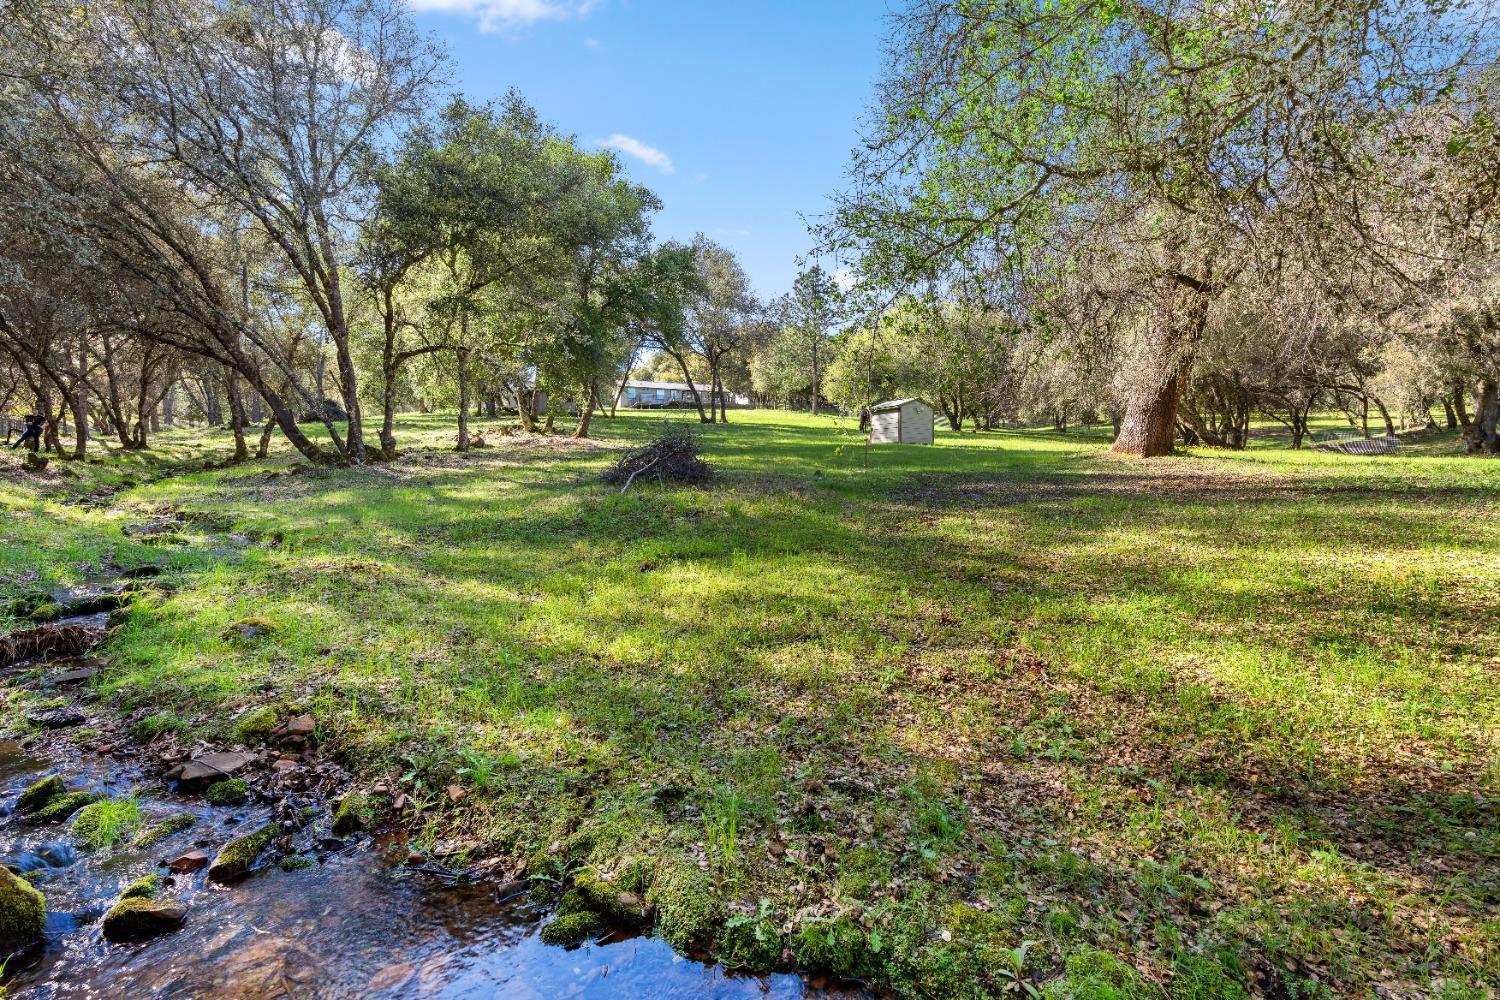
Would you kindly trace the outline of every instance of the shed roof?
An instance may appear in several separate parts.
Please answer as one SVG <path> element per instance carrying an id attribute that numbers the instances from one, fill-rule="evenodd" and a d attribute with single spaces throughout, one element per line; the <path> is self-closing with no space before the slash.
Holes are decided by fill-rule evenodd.
<path id="1" fill-rule="evenodd" d="M 916 397 L 907 398 L 884 401 L 876 404 L 871 407 L 871 412 L 880 412 L 898 410 L 911 403 L 922 403 L 927 406 L 924 400 Z"/>

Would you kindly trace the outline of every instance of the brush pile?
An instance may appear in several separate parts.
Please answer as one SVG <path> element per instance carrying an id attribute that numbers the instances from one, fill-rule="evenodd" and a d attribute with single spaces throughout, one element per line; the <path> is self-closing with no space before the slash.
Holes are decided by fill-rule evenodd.
<path id="1" fill-rule="evenodd" d="M 622 494 L 637 480 L 655 480 L 659 483 L 704 483 L 712 477 L 712 469 L 699 457 L 697 441 L 686 428 L 668 424 L 660 436 L 648 444 L 629 452 L 604 474 L 604 481 L 621 487 Z"/>

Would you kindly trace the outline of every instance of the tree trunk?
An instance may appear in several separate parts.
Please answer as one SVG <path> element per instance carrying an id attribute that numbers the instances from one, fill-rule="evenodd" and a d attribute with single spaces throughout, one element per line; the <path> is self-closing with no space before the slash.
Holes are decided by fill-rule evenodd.
<path id="1" fill-rule="evenodd" d="M 86 376 L 88 369 L 87 336 L 81 330 L 78 335 L 78 376 L 71 402 L 74 416 L 75 432 L 74 458 L 81 461 L 86 455 L 88 439 L 88 381 Z"/>
<path id="2" fill-rule="evenodd" d="M 1471 425 L 1471 418 L 1467 408 L 1465 388 L 1461 384 L 1455 386 L 1452 393 L 1452 403 L 1457 416 L 1460 428 L 1467 430 Z"/>
<path id="3" fill-rule="evenodd" d="M 1372 395 L 1370 398 L 1376 406 L 1385 426 L 1387 435 L 1393 437 L 1396 435 L 1396 429 L 1391 416 L 1387 408 L 1379 397 Z"/>
<path id="4" fill-rule="evenodd" d="M 469 412 L 468 348 L 463 348 L 456 351 L 459 390 L 457 451 L 464 452 L 469 450 L 468 420 Z M 467 334 L 467 320 L 465 320 L 465 337 Z"/>
<path id="5" fill-rule="evenodd" d="M 1454 430 L 1458 429 L 1458 422 L 1456 413 L 1450 400 L 1444 398 L 1443 403 L 1445 409 L 1446 425 L 1449 430 Z"/>
<path id="6" fill-rule="evenodd" d="M 231 414 L 231 427 L 233 432 L 235 447 L 233 459 L 236 463 L 249 460 L 249 451 L 245 434 L 247 416 L 239 385 L 239 379 L 232 370 L 226 373 L 225 383 Z"/>
<path id="7" fill-rule="evenodd" d="M 590 382 L 587 392 L 587 402 L 573 437 L 577 439 L 588 438 L 593 413 L 598 401 L 598 381 L 595 379 Z"/>
<path id="8" fill-rule="evenodd" d="M 266 421 L 260 436 L 256 452 L 256 458 L 263 459 L 268 456 L 269 447 L 273 432 L 276 426 L 276 421 L 274 417 Z"/>
<path id="9" fill-rule="evenodd" d="M 1480 382 L 1476 396 L 1476 406 L 1472 425 L 1465 430 L 1464 437 L 1466 448 L 1470 453 L 1500 455 L 1500 383 L 1493 379 L 1485 379 Z"/>
<path id="10" fill-rule="evenodd" d="M 1182 388 L 1192 364 L 1197 340 L 1205 326 L 1211 297 L 1199 283 L 1177 276 L 1162 279 L 1158 286 L 1145 342 L 1133 360 L 1131 388 L 1120 432 L 1113 447 L 1114 452 L 1142 457 L 1155 457 L 1169 454 L 1172 449 Z"/>

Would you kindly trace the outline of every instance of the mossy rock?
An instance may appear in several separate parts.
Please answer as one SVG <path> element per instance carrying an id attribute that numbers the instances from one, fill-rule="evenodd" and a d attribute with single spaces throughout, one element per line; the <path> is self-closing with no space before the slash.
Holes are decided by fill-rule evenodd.
<path id="1" fill-rule="evenodd" d="M 162 901 L 138 896 L 121 899 L 107 912 L 102 922 L 103 935 L 108 940 L 116 942 L 143 940 L 169 933 L 181 927 L 186 917 L 187 909 L 185 904 L 175 901 Z"/>
<path id="2" fill-rule="evenodd" d="M 567 864 L 564 858 L 545 849 L 539 849 L 526 858 L 527 865 L 526 872 L 529 877 L 535 880 L 561 881 L 567 874 Z"/>
<path id="3" fill-rule="evenodd" d="M 624 926 L 641 926 L 650 921 L 645 902 L 634 893 L 623 890 L 593 871 L 586 869 L 575 874 L 573 887 L 566 896 L 576 896 L 581 902 L 581 908 L 596 913 L 609 923 Z"/>
<path id="4" fill-rule="evenodd" d="M 381 800 L 361 792 L 351 792 L 341 800 L 335 810 L 332 827 L 332 832 L 337 836 L 344 836 L 358 831 L 371 829 L 378 824 L 384 815 L 385 807 Z"/>
<path id="5" fill-rule="evenodd" d="M 43 624 L 52 622 L 65 616 L 67 610 L 64 606 L 54 603 L 48 602 L 34 608 L 25 616 L 31 623 Z"/>
<path id="6" fill-rule="evenodd" d="M 137 848 L 149 847 L 177 833 L 190 828 L 196 824 L 198 818 L 192 814 L 183 813 L 170 816 L 147 827 L 133 840 L 133 846 Z"/>
<path id="7" fill-rule="evenodd" d="M 275 824 L 268 824 L 248 835 L 229 842 L 221 849 L 208 869 L 208 879 L 221 883 L 229 883 L 244 877 L 249 871 L 258 857 L 271 843 L 280 830 Z"/>
<path id="8" fill-rule="evenodd" d="M 0 866 L 0 953 L 16 952 L 42 935 L 46 917 L 46 902 L 40 891 L 5 867 Z"/>
<path id="9" fill-rule="evenodd" d="M 540 935 L 542 941 L 548 945 L 569 946 L 580 944 L 597 934 L 602 928 L 602 923 L 597 915 L 586 910 L 581 910 L 573 912 L 561 914 L 551 923 L 543 928 Z"/>
<path id="10" fill-rule="evenodd" d="M 236 721 L 234 728 L 234 736 L 240 742 L 248 746 L 263 743 L 269 740 L 279 723 L 280 717 L 278 711 L 273 706 L 262 706 L 246 714 Z"/>
<path id="11" fill-rule="evenodd" d="M 713 892 L 713 887 L 708 875 L 690 862 L 680 861 L 664 865 L 660 870 L 647 897 L 657 911 L 657 928 L 661 937 L 681 952 L 706 944 L 719 924 L 723 906 Z"/>
<path id="12" fill-rule="evenodd" d="M 63 794 L 52 799 L 43 807 L 26 818 L 28 822 L 39 825 L 47 825 L 62 822 L 80 810 L 99 801 L 102 796 L 97 793 L 85 791 L 77 791 Z"/>
<path id="13" fill-rule="evenodd" d="M 249 797 L 249 787 L 247 782 L 240 778 L 232 778 L 217 782 L 209 786 L 204 793 L 206 801 L 211 805 L 218 806 L 225 806 L 243 803 Z"/>
<path id="14" fill-rule="evenodd" d="M 316 866 L 318 862 L 314 858 L 304 855 L 288 855 L 280 859 L 278 865 L 284 871 L 291 872 L 308 869 Z"/>
<path id="15" fill-rule="evenodd" d="M 840 977 L 866 977 L 875 964 L 865 932 L 853 918 L 847 915 L 808 921 L 793 933 L 790 943 L 791 951 L 800 966 L 827 972 Z"/>
<path id="16" fill-rule="evenodd" d="M 149 873 L 132 882 L 121 891 L 120 898 L 125 899 L 137 898 L 150 899 L 155 897 L 160 890 L 162 883 L 161 875 L 154 873 Z"/>
<path id="17" fill-rule="evenodd" d="M 37 812 L 56 798 L 67 792 L 62 778 L 58 775 L 52 775 L 41 779 L 26 788 L 18 797 L 16 803 L 16 811 L 23 816 Z"/>

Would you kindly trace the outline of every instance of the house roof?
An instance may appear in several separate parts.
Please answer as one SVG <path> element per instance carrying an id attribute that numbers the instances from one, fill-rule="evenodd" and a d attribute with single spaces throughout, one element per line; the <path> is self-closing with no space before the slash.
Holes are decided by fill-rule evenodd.
<path id="1" fill-rule="evenodd" d="M 871 412 L 881 412 L 898 410 L 911 403 L 922 403 L 926 405 L 924 400 L 916 397 L 905 398 L 885 401 L 874 404 L 871 408 Z"/>
<path id="2" fill-rule="evenodd" d="M 629 380 L 625 383 L 627 388 L 680 390 L 685 391 L 691 388 L 687 383 L 663 382 Z M 711 387 L 707 385 L 699 384 L 695 387 L 702 393 L 709 392 Z"/>

